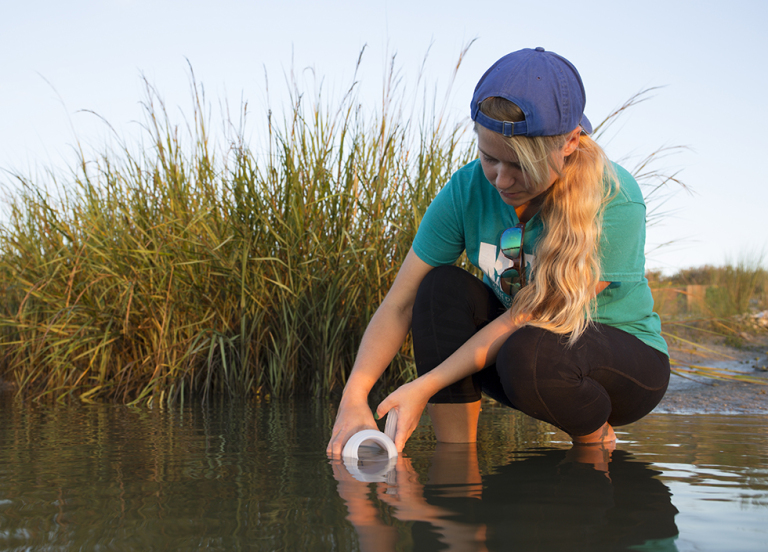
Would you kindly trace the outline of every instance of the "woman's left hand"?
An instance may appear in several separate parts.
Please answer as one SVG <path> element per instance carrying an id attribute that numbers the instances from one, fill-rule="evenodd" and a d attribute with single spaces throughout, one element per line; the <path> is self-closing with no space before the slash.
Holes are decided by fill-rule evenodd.
<path id="1" fill-rule="evenodd" d="M 418 378 L 401 386 L 382 401 L 377 408 L 376 412 L 380 419 L 392 410 L 397 411 L 397 426 L 394 440 L 398 453 L 402 451 L 406 442 L 418 425 L 424 409 L 432 393 L 424 388 L 422 381 Z"/>

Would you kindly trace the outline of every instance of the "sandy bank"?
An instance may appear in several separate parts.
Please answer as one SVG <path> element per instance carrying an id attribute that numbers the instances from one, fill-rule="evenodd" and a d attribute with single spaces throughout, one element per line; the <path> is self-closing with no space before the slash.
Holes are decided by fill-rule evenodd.
<path id="1" fill-rule="evenodd" d="M 764 383 L 763 384 L 718 380 L 693 376 L 689 377 L 672 376 L 667 394 L 655 411 L 660 412 L 675 413 L 768 414 L 768 336 L 763 332 L 757 335 L 745 335 L 745 346 L 741 348 L 728 347 L 715 343 L 708 343 L 697 348 L 683 345 L 670 344 L 672 356 L 680 363 L 732 370 Z"/>

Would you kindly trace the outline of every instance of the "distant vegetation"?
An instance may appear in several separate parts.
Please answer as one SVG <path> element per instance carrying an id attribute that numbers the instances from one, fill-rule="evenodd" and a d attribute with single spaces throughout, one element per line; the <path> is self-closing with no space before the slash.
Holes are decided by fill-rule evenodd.
<path id="1" fill-rule="evenodd" d="M 666 277 L 657 272 L 648 273 L 648 278 L 654 290 L 672 290 L 676 293 L 673 298 L 674 304 L 667 303 L 661 295 L 656 301 L 658 311 L 668 316 L 685 314 L 724 319 L 738 315 L 768 309 L 768 272 L 763 266 L 763 256 L 758 256 L 751 259 L 742 259 L 719 266 L 706 265 L 701 267 L 684 269 L 673 275 Z M 698 294 L 692 298 L 688 291 L 692 289 Z"/>
<path id="2" fill-rule="evenodd" d="M 687 340 L 698 339 L 706 341 L 720 341 L 727 345 L 739 348 L 745 345 L 744 338 L 755 332 L 764 333 L 768 328 L 768 314 L 756 319 L 754 315 L 768 311 L 768 271 L 764 268 L 763 255 L 756 255 L 750 258 L 746 257 L 720 266 L 706 266 L 682 270 L 671 276 L 664 276 L 658 272 L 651 272 L 647 274 L 654 296 L 655 308 L 664 322 L 668 340 L 679 338 Z"/>
<path id="3" fill-rule="evenodd" d="M 196 84 L 196 107 L 186 129 L 172 124 L 158 96 L 149 85 L 145 104 L 147 140 L 138 154 L 134 143 L 81 160 L 65 183 L 15 175 L 14 191 L 0 235 L 0 378 L 16 385 L 19 396 L 166 404 L 214 395 L 326 395 L 344 385 L 365 326 L 391 284 L 428 204 L 453 171 L 476 156 L 465 122 L 448 122 L 435 104 L 416 117 L 406 113 L 395 69 L 387 77 L 379 110 L 372 114 L 351 91 L 333 108 L 324 107 L 320 93 L 311 100 L 295 88 L 286 117 L 278 122 L 271 115 L 261 135 L 265 143 L 255 150 L 245 143 L 243 125 L 227 122 L 227 147 L 217 147 L 210 135 L 205 103 Z M 650 196 L 676 178 L 648 169 L 658 151 L 639 164 L 634 172 Z M 396 385 L 413 376 L 410 342 L 406 342 L 382 386 Z M 715 304 L 741 309 L 748 298 L 714 290 Z M 643 97 L 641 93 L 608 117 L 603 126 Z M 765 291 L 765 273 L 757 286 Z"/>

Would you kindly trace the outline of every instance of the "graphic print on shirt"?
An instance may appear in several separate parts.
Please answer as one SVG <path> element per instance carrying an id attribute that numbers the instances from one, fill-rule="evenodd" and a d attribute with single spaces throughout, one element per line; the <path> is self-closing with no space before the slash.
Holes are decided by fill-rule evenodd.
<path id="1" fill-rule="evenodd" d="M 500 276 L 507 268 L 511 268 L 513 264 L 512 260 L 508 259 L 497 245 L 481 242 L 478 255 L 478 265 L 481 270 L 486 276 L 492 287 L 495 294 L 508 309 L 512 303 L 512 298 L 503 292 L 499 284 Z M 525 270 L 526 278 L 530 275 L 531 269 L 535 260 L 535 256 L 531 254 L 525 253 L 525 262 L 526 266 Z"/>

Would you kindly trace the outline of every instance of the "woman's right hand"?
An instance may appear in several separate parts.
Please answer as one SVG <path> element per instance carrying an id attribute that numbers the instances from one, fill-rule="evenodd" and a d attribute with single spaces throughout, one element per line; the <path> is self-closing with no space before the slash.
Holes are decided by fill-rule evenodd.
<path id="1" fill-rule="evenodd" d="M 333 428 L 332 435 L 326 450 L 327 454 L 335 458 L 340 457 L 344 446 L 349 439 L 353 435 L 358 432 L 367 429 L 378 429 L 371 410 L 368 405 L 367 399 L 348 399 L 344 398 L 341 402 Z"/>
<path id="2" fill-rule="evenodd" d="M 340 458 L 344 446 L 350 437 L 360 431 L 367 429 L 378 429 L 368 404 L 368 395 L 402 345 L 410 329 L 413 306 L 418 289 L 425 275 L 433 268 L 418 257 L 412 248 L 407 255 L 390 290 L 372 318 L 364 334 L 353 369 L 347 382 L 334 425 L 332 435 L 327 447 L 327 454 Z"/>

